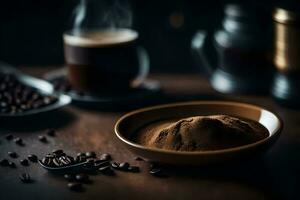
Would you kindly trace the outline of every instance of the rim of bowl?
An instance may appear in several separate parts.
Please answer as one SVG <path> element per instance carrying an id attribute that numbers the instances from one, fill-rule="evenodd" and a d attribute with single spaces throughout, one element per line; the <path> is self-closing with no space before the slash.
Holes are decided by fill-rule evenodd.
<path id="1" fill-rule="evenodd" d="M 257 106 L 252 104 L 230 101 L 189 101 L 187 102 L 182 102 L 166 104 L 158 105 L 144 108 L 135 110 L 128 113 L 119 118 L 116 123 L 114 127 L 114 131 L 117 137 L 124 143 L 130 146 L 140 149 L 153 152 L 160 153 L 168 154 L 183 155 L 202 155 L 217 154 L 221 154 L 239 151 L 251 148 L 265 143 L 269 140 L 275 137 L 279 136 L 283 128 L 283 122 L 279 115 L 263 107 Z M 208 104 L 229 105 L 243 107 L 251 108 L 257 110 L 264 110 L 274 115 L 278 120 L 278 127 L 273 134 L 269 133 L 270 135 L 263 139 L 256 142 L 231 148 L 222 149 L 218 150 L 194 151 L 191 152 L 187 151 L 180 151 L 168 150 L 156 148 L 150 148 L 131 141 L 124 137 L 119 131 L 119 126 L 125 119 L 138 113 L 144 112 L 152 110 L 156 110 L 162 108 L 166 108 L 179 106 L 190 105 L 206 105 Z"/>

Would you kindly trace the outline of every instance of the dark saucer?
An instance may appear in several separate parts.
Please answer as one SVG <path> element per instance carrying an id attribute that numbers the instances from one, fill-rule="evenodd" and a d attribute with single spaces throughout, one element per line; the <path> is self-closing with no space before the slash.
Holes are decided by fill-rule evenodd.
<path id="1" fill-rule="evenodd" d="M 155 104 L 158 98 L 162 93 L 161 86 L 158 81 L 152 80 L 146 80 L 140 85 L 136 87 L 131 88 L 126 91 L 116 91 L 112 92 L 110 91 L 99 94 L 91 94 L 84 92 L 74 90 L 71 86 L 66 78 L 66 69 L 61 69 L 47 74 L 44 76 L 48 81 L 52 83 L 57 91 L 67 95 L 72 98 L 72 103 L 81 107 L 85 107 L 96 108 L 104 110 L 125 110 L 142 107 L 143 106 Z"/>

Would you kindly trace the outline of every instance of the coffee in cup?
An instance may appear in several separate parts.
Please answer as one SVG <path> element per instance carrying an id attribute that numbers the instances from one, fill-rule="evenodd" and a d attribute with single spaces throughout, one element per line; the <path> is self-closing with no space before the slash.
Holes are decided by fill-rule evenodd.
<path id="1" fill-rule="evenodd" d="M 82 91 L 95 92 L 99 92 L 117 90 L 127 90 L 133 83 L 138 84 L 147 74 L 148 70 L 148 66 L 142 59 L 147 59 L 145 52 L 140 50 L 137 46 L 138 33 L 136 31 L 129 29 L 108 29 L 104 30 L 79 31 L 79 33 L 74 30 L 69 31 L 64 34 L 64 43 L 65 59 L 68 70 L 68 79 L 74 88 Z"/>

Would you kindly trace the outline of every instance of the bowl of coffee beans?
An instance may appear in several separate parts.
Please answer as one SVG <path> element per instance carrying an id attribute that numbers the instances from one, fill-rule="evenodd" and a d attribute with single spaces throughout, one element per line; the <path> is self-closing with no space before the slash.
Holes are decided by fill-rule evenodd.
<path id="1" fill-rule="evenodd" d="M 71 97 L 64 95 L 55 93 L 52 85 L 46 81 L 39 79 L 20 73 L 16 71 L 10 72 L 0 70 L 0 118 L 7 117 L 14 117 L 31 115 L 45 112 L 55 110 L 64 106 L 71 102 Z"/>

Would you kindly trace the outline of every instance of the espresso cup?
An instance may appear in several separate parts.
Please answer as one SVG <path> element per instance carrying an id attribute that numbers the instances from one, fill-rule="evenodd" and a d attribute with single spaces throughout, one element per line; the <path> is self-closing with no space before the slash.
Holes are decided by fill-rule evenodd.
<path id="1" fill-rule="evenodd" d="M 65 60 L 67 65 L 68 73 L 67 77 L 71 85 L 77 90 L 95 93 L 107 91 L 110 92 L 121 90 L 127 90 L 142 83 L 149 71 L 149 62 L 147 54 L 142 47 L 137 46 L 138 34 L 136 31 L 129 29 L 108 29 L 104 30 L 82 31 L 78 33 L 74 30 L 68 31 L 63 35 L 64 42 Z"/>

